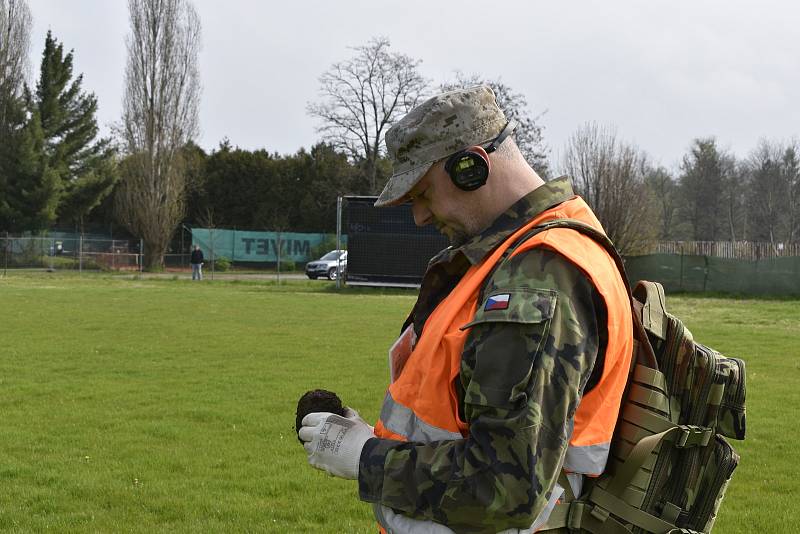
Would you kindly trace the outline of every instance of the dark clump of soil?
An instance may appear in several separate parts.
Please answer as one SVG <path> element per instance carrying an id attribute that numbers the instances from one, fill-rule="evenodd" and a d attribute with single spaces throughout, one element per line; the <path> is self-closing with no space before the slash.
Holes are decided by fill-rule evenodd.
<path id="1" fill-rule="evenodd" d="M 301 427 L 301 423 L 303 418 L 310 413 L 317 412 L 330 412 L 342 416 L 346 415 L 344 409 L 342 402 L 336 394 L 326 390 L 318 389 L 309 391 L 302 395 L 298 402 L 296 413 L 296 433 Z"/>

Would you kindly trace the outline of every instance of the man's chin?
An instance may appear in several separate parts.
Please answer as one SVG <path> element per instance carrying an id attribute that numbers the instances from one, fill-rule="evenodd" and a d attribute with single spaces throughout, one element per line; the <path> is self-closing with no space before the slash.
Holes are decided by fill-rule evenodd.
<path id="1" fill-rule="evenodd" d="M 438 232 L 446 237 L 452 242 L 455 234 L 451 228 L 447 226 L 443 225 L 436 225 L 436 228 Z"/>
<path id="2" fill-rule="evenodd" d="M 448 226 L 440 226 L 436 229 L 446 237 L 447 237 L 451 245 L 455 247 L 460 245 L 467 241 L 469 237 L 462 232 L 460 232 Z"/>

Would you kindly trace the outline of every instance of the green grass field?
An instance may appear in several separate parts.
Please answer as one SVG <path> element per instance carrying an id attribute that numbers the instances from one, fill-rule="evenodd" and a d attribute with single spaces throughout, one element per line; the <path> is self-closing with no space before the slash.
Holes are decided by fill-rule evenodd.
<path id="1" fill-rule="evenodd" d="M 294 282 L 278 287 L 271 283 L 144 280 L 94 275 L 11 275 L 0 280 L 0 530 L 74 532 L 375 532 L 369 506 L 358 501 L 356 483 L 331 478 L 309 467 L 293 430 L 296 400 L 306 389 L 331 388 L 369 420 L 376 418 L 387 382 L 386 351 L 414 300 L 411 292 L 350 291 L 336 294 L 329 283 Z M 748 440 L 734 445 L 743 458 L 728 492 L 715 533 L 797 532 L 800 515 L 796 500 L 800 486 L 797 417 L 800 394 L 800 301 L 670 297 L 667 305 L 691 327 L 695 337 L 728 355 L 744 358 L 748 365 Z"/>

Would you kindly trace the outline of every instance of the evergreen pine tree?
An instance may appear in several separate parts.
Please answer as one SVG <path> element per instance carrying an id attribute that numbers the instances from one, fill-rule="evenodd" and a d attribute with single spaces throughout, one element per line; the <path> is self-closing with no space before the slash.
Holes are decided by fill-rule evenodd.
<path id="1" fill-rule="evenodd" d="M 24 124 L 8 132 L 0 149 L 0 227 L 11 232 L 36 231 L 46 228 L 55 218 L 61 187 L 59 174 L 49 167 L 44 156 L 44 137 L 38 114 L 34 112 Z"/>
<path id="2" fill-rule="evenodd" d="M 38 117 L 43 141 L 43 163 L 40 167 L 42 186 L 52 178 L 47 175 L 55 173 L 58 185 L 50 189 L 57 197 L 51 223 L 56 219 L 64 221 L 78 221 L 105 198 L 111 191 L 116 180 L 114 153 L 108 138 L 97 139 L 98 129 L 96 117 L 97 102 L 96 95 L 82 91 L 83 75 L 73 76 L 73 51 L 64 54 L 63 44 L 58 42 L 49 31 L 46 37 L 39 78 L 34 94 L 27 93 L 27 100 L 32 117 Z"/>
<path id="3" fill-rule="evenodd" d="M 0 105 L 2 109 L 0 113 L 0 231 L 14 231 L 12 223 L 16 218 L 16 213 L 12 205 L 11 190 L 13 177 L 15 173 L 14 162 L 18 153 L 17 147 L 19 134 L 19 130 L 24 126 L 24 108 L 22 102 L 11 95 L 0 94 Z"/>
<path id="4" fill-rule="evenodd" d="M 0 83 L 0 128 L 0 231 L 16 232 L 20 230 L 23 219 L 27 218 L 27 207 L 20 200 L 21 196 L 16 189 L 18 185 L 20 172 L 19 166 L 25 159 L 23 152 L 27 155 L 33 155 L 24 150 L 24 146 L 33 147 L 31 142 L 25 143 L 31 132 L 27 130 L 27 117 L 24 100 L 6 87 Z M 29 169 L 33 165 L 33 161 L 27 161 L 25 166 Z M 21 205 L 24 211 L 19 211 Z"/>

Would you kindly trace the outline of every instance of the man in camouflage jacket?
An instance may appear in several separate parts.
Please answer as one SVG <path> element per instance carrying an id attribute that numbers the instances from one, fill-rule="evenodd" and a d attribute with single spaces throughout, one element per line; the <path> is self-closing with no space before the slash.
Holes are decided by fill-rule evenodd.
<path id="1" fill-rule="evenodd" d="M 303 422 L 302 437 L 312 465 L 337 475 L 358 480 L 360 499 L 376 504 L 376 509 L 407 518 L 408 532 L 529 532 L 549 501 L 561 469 L 572 430 L 573 417 L 582 395 L 598 381 L 602 368 L 606 315 L 605 305 L 587 276 L 561 255 L 541 246 L 513 256 L 487 278 L 481 290 L 482 296 L 497 288 L 531 288 L 555 294 L 551 320 L 535 323 L 496 322 L 475 325 L 468 333 L 456 382 L 460 418 L 469 424 L 469 437 L 429 442 L 405 441 L 373 437 L 371 431 L 355 432 L 367 425 L 356 416 L 346 419 L 337 435 L 330 433 L 338 416 L 311 413 Z M 484 148 L 508 124 L 487 86 L 435 96 L 402 119 L 387 133 L 386 140 L 395 171 L 376 205 L 411 202 L 417 225 L 434 224 L 453 244 L 432 259 L 422 282 L 418 300 L 401 332 L 411 325 L 416 338 L 423 336 L 426 320 L 470 268 L 538 214 L 575 196 L 567 179 L 562 178 L 545 183 L 525 161 L 511 137 L 489 155 Z M 443 166 L 450 155 L 468 147 L 487 159 L 490 171 L 486 184 L 471 192 L 456 187 Z M 342 468 L 342 454 L 359 455 L 347 459 L 348 468 Z"/>

